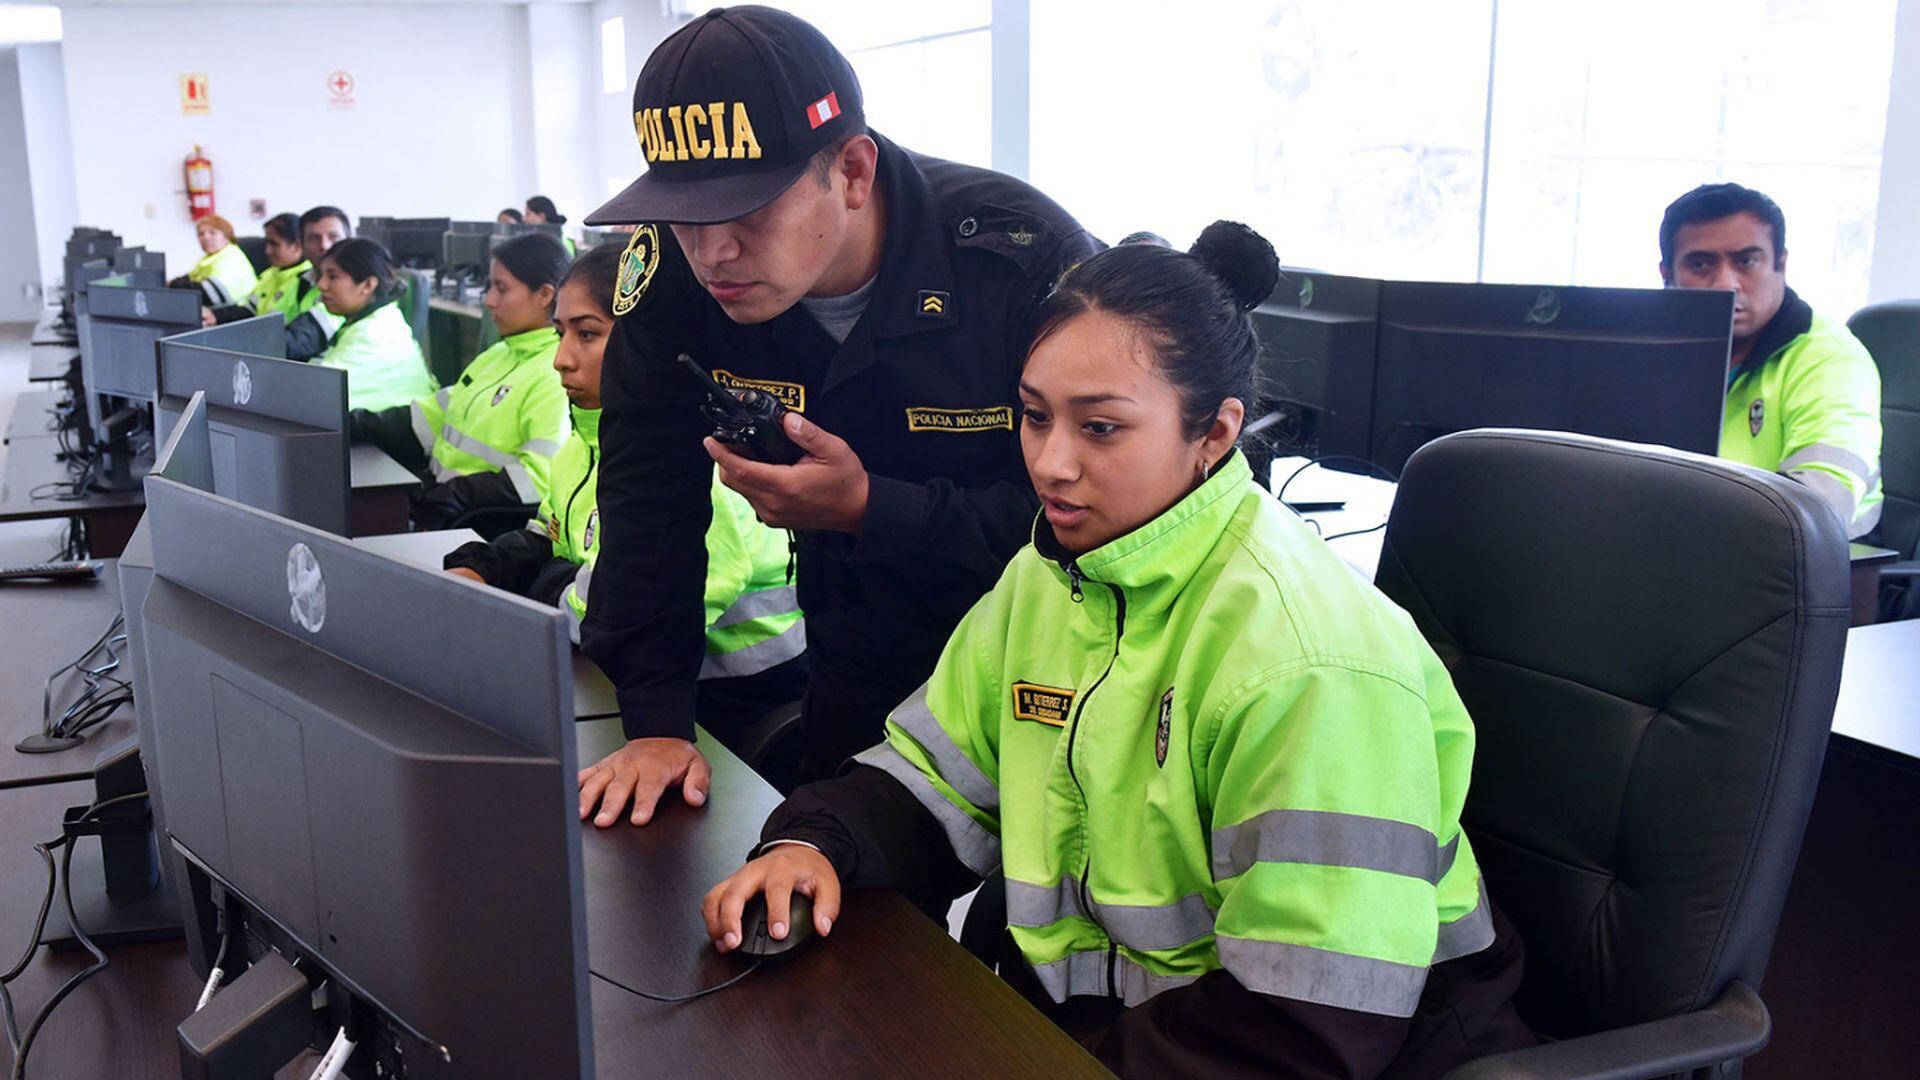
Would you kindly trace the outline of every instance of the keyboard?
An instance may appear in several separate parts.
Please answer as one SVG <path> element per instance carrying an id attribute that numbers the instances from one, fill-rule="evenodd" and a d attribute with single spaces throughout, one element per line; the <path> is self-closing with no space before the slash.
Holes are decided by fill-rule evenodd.
<path id="1" fill-rule="evenodd" d="M 96 560 L 66 561 L 0 568 L 0 582 L 19 580 L 93 580 L 98 578 L 104 570 L 104 563 Z"/>

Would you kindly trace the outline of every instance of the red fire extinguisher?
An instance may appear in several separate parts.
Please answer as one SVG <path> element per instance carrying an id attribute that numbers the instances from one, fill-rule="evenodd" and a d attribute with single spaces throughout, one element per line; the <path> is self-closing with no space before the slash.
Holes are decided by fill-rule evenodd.
<path id="1" fill-rule="evenodd" d="M 214 199 L 213 168 L 211 160 L 205 156 L 200 146 L 196 145 L 192 153 L 185 160 L 184 167 L 188 200 L 192 219 L 197 221 L 214 213 L 215 208 Z"/>

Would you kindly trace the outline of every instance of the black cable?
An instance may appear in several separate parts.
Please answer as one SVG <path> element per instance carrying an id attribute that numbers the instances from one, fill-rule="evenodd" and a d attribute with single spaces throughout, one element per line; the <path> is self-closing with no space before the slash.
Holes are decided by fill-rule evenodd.
<path id="1" fill-rule="evenodd" d="M 26 1062 L 36 1036 L 56 1007 L 85 981 L 109 966 L 106 955 L 85 932 L 76 915 L 71 896 L 71 859 L 74 847 L 70 836 L 64 835 L 56 840 L 39 843 L 35 848 L 50 857 L 50 848 L 64 845 L 60 872 L 63 903 L 74 937 L 94 959 L 93 963 L 67 980 L 40 1009 L 29 1024 L 16 1052 L 11 1080 L 24 1080 Z M 115 806 L 147 798 L 148 792 L 143 791 L 108 799 L 94 804 L 81 814 L 73 824 L 84 822 Z M 38 945 L 39 931 L 35 930 L 34 941 L 29 944 L 29 958 Z"/>
<path id="2" fill-rule="evenodd" d="M 599 971 L 590 968 L 590 974 L 616 987 L 636 996 L 652 1001 L 670 1004 L 686 1003 L 729 988 L 736 984 L 760 968 L 762 962 L 757 958 L 750 966 L 736 975 L 718 984 L 687 995 L 677 996 L 666 996 L 653 994 L 631 987 Z"/>
<path id="3" fill-rule="evenodd" d="M 1362 465 L 1378 474 L 1381 479 L 1397 484 L 1399 480 L 1398 476 L 1390 470 L 1367 459 L 1351 455 L 1326 455 L 1306 461 L 1292 472 L 1275 493 L 1275 498 L 1284 504 L 1284 492 L 1294 479 L 1309 468 L 1331 462 L 1344 462 Z M 1375 532 L 1385 528 L 1388 522 L 1384 520 L 1377 524 L 1366 528 L 1320 536 L 1324 542 Z M 1317 533 L 1321 532 L 1319 521 L 1305 518 Z"/>
<path id="4" fill-rule="evenodd" d="M 4 1011 L 4 1025 L 10 1050 L 17 1055 L 20 1047 L 20 1036 L 11 995 L 5 987 L 23 973 L 38 950 L 39 944 L 52 903 L 56 886 L 56 867 L 48 844 L 35 844 L 35 851 L 44 859 L 47 879 L 45 890 L 27 947 L 16 964 L 0 977 L 0 1011 Z M 58 843 L 65 844 L 65 837 Z"/>
<path id="5" fill-rule="evenodd" d="M 62 728 L 80 707 L 90 702 L 98 695 L 100 682 L 107 672 L 117 669 L 120 657 L 112 651 L 109 643 L 119 634 L 123 636 L 124 616 L 118 610 L 106 631 L 78 656 L 50 673 L 43 685 L 43 733 L 51 737 L 63 735 Z M 81 668 L 85 661 L 106 646 L 113 662 L 98 669 L 87 669 L 81 674 L 88 687 L 56 722 L 53 710 L 53 685 L 63 673 Z M 130 686 L 122 680 L 110 679 L 121 688 L 130 690 Z"/>

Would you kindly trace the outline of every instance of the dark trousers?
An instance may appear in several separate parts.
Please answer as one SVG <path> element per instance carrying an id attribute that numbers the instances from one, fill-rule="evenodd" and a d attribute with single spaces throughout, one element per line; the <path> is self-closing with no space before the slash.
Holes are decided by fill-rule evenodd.
<path id="1" fill-rule="evenodd" d="M 816 663 L 803 702 L 804 749 L 796 778 L 800 784 L 832 777 L 846 759 L 882 741 L 886 718 L 919 684 L 903 687 L 850 677 Z"/>

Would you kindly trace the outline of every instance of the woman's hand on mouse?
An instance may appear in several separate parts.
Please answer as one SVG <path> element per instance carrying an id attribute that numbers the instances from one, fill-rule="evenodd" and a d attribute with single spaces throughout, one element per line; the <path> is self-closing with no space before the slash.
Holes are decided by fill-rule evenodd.
<path id="1" fill-rule="evenodd" d="M 769 934 L 776 940 L 784 940 L 788 936 L 791 897 L 796 891 L 811 898 L 814 930 L 823 937 L 829 934 L 840 907 L 840 883 L 830 860 L 811 847 L 796 843 L 776 845 L 715 886 L 703 899 L 702 912 L 710 936 L 719 952 L 726 953 L 738 947 L 742 939 L 742 912 L 748 901 L 758 894 L 765 893 Z"/>

